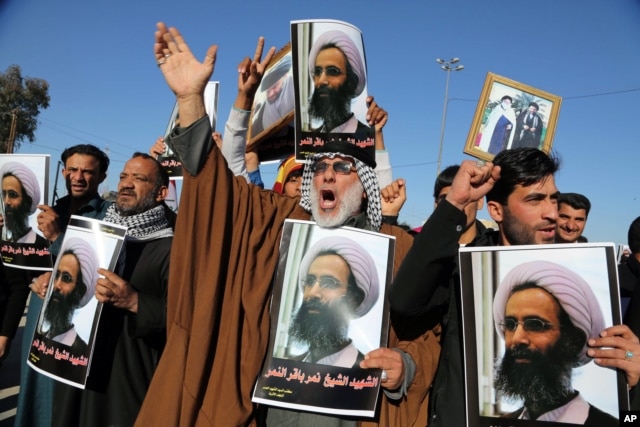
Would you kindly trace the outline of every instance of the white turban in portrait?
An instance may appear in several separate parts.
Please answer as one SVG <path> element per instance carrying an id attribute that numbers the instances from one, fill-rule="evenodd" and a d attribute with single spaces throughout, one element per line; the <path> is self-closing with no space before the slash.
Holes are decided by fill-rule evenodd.
<path id="1" fill-rule="evenodd" d="M 604 316 L 596 297 L 588 283 L 577 273 L 561 265 L 546 261 L 532 261 L 518 265 L 508 272 L 497 289 L 493 304 L 493 313 L 496 330 L 500 336 L 504 337 L 504 333 L 499 325 L 504 320 L 506 305 L 514 287 L 525 283 L 530 282 L 543 289 L 553 296 L 568 315 L 573 325 L 584 332 L 587 339 L 598 336 L 605 326 Z M 587 364 L 591 359 L 586 354 L 587 349 L 586 341 L 579 358 L 579 364 Z"/>
<path id="2" fill-rule="evenodd" d="M 86 291 L 79 303 L 79 307 L 84 307 L 93 297 L 95 293 L 96 283 L 99 277 L 97 270 L 100 267 L 96 252 L 92 245 L 84 239 L 75 237 L 64 240 L 59 257 L 61 257 L 68 251 L 72 252 L 79 262 L 82 275 L 83 282 L 86 287 Z"/>
<path id="3" fill-rule="evenodd" d="M 351 37 L 342 31 L 334 30 L 322 33 L 315 41 L 309 53 L 309 73 L 313 81 L 316 58 L 319 52 L 329 45 L 334 45 L 343 52 L 352 69 L 358 78 L 358 84 L 355 90 L 354 97 L 358 96 L 363 92 L 366 81 L 366 74 L 365 65 L 363 61 L 362 56 L 358 47 Z"/>
<path id="4" fill-rule="evenodd" d="M 305 254 L 301 262 L 299 272 L 300 284 L 306 276 L 312 263 L 320 253 L 329 252 L 335 253 L 345 260 L 354 276 L 357 287 L 361 289 L 364 294 L 364 300 L 354 309 L 354 317 L 361 317 L 368 313 L 378 299 L 379 293 L 379 280 L 375 263 L 370 254 L 359 244 L 352 239 L 341 236 L 330 236 L 317 241 Z"/>
<path id="5" fill-rule="evenodd" d="M 33 171 L 28 167 L 21 163 L 11 161 L 4 164 L 0 168 L 0 177 L 4 178 L 5 175 L 10 174 L 16 177 L 20 181 L 25 192 L 32 200 L 29 213 L 33 214 L 40 203 L 40 189 L 38 181 Z"/>

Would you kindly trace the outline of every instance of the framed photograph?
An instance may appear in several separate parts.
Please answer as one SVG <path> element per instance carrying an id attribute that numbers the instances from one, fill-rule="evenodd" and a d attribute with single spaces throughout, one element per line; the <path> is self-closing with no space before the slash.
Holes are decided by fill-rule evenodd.
<path id="1" fill-rule="evenodd" d="M 598 366 L 587 354 L 586 339 L 598 335 L 602 329 L 621 322 L 620 298 L 617 277 L 615 245 L 611 243 L 586 243 L 581 244 L 532 245 L 526 246 L 460 248 L 460 264 L 467 418 L 467 427 L 517 427 L 535 425 L 563 426 L 568 425 L 596 425 L 600 427 L 618 426 L 619 410 L 627 410 L 629 406 L 626 380 L 622 372 Z"/>
<path id="2" fill-rule="evenodd" d="M 492 73 L 488 73 L 478 103 L 464 150 L 465 153 L 483 160 L 491 161 L 496 154 L 503 150 L 521 147 L 529 147 L 538 148 L 548 154 L 551 150 L 552 143 L 561 104 L 562 98 L 558 96 Z"/>
<path id="3" fill-rule="evenodd" d="M 295 108 L 295 99 L 292 66 L 291 44 L 289 43 L 276 53 L 270 62 L 264 74 L 261 82 L 255 94 L 247 137 L 247 142 L 249 146 L 267 140 L 278 133 L 293 121 Z M 293 153 L 293 140 L 292 138 L 289 155 Z"/>
<path id="4" fill-rule="evenodd" d="M 359 365 L 367 352 L 386 345 L 388 337 L 388 304 L 385 295 L 391 278 L 395 240 L 392 236 L 346 227 L 334 229 L 321 228 L 312 222 L 286 220 L 283 230 L 278 269 L 274 284 L 271 312 L 272 325 L 267 358 L 254 390 L 253 401 L 273 406 L 323 413 L 370 417 L 374 416 L 379 395 L 381 369 L 361 369 Z"/>

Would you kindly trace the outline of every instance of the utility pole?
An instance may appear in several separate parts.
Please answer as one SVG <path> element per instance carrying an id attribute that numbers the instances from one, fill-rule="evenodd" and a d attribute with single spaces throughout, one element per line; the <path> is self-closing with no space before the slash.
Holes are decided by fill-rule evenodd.
<path id="1" fill-rule="evenodd" d="M 17 125 L 17 109 L 13 109 L 11 113 L 12 120 L 11 123 L 9 135 L 7 142 L 7 149 L 6 153 L 9 154 L 13 153 L 13 149 L 14 145 L 16 129 Z"/>

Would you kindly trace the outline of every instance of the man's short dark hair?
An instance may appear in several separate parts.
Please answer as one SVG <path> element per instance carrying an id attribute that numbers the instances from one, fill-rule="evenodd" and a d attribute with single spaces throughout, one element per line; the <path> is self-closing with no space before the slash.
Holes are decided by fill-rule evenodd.
<path id="1" fill-rule="evenodd" d="M 640 217 L 637 217 L 631 224 L 628 231 L 628 245 L 631 253 L 635 254 L 640 253 Z"/>
<path id="2" fill-rule="evenodd" d="M 141 158 L 153 161 L 156 166 L 156 170 L 157 172 L 155 186 L 154 190 L 156 191 L 162 186 L 169 187 L 169 177 L 168 173 L 162 166 L 158 160 L 146 153 L 140 152 L 136 152 L 132 155 L 132 159 L 137 158 Z"/>
<path id="3" fill-rule="evenodd" d="M 567 204 L 573 208 L 577 210 L 584 209 L 586 214 L 585 216 L 588 217 L 590 211 L 591 205 L 589 199 L 585 196 L 581 194 L 577 193 L 560 193 L 558 199 L 558 208 L 562 204 Z"/>
<path id="4" fill-rule="evenodd" d="M 507 199 L 514 190 L 516 185 L 529 186 L 544 180 L 550 176 L 554 175 L 559 168 L 560 162 L 557 157 L 548 155 L 542 151 L 536 148 L 517 148 L 500 151 L 493 159 L 493 164 L 501 167 L 500 178 L 491 190 L 487 193 L 486 197 L 487 201 L 495 201 L 503 205 L 507 205 Z"/>
<path id="5" fill-rule="evenodd" d="M 107 155 L 101 150 L 97 147 L 91 144 L 81 144 L 66 148 L 63 152 L 61 156 L 61 160 L 65 166 L 68 158 L 75 154 L 88 155 L 93 156 L 99 162 L 100 168 L 100 173 L 106 173 L 107 172 L 110 161 Z"/>
<path id="6" fill-rule="evenodd" d="M 433 195 L 435 200 L 437 201 L 439 195 L 443 188 L 451 186 L 454 178 L 458 171 L 460 167 L 459 165 L 451 165 L 446 168 L 440 173 L 436 179 L 434 186 L 434 191 Z"/>

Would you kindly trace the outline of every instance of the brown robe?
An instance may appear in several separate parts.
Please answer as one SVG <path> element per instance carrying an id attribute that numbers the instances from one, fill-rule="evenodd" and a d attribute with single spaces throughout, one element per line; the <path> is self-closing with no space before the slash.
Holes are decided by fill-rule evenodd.
<path id="1" fill-rule="evenodd" d="M 270 319 L 269 308 L 272 280 L 277 266 L 280 235 L 285 218 L 309 220 L 309 215 L 299 206 L 297 198 L 291 198 L 247 184 L 244 178 L 232 176 L 217 146 L 207 154 L 204 166 L 195 176 L 185 174 L 170 263 L 167 323 L 167 343 L 137 420 L 135 426 L 236 426 L 255 425 L 254 410 L 251 395 L 268 347 Z M 399 347 L 410 353 L 416 363 L 418 371 L 407 396 L 396 404 L 389 403 L 385 396 L 381 398 L 381 425 L 398 426 L 427 425 L 427 393 L 436 368 L 440 349 L 436 336 L 430 331 L 412 342 L 398 342 L 392 331 L 389 345 Z M 412 238 L 399 228 L 384 225 L 381 232 L 397 236 L 395 266 L 396 270 L 411 245 Z"/>

